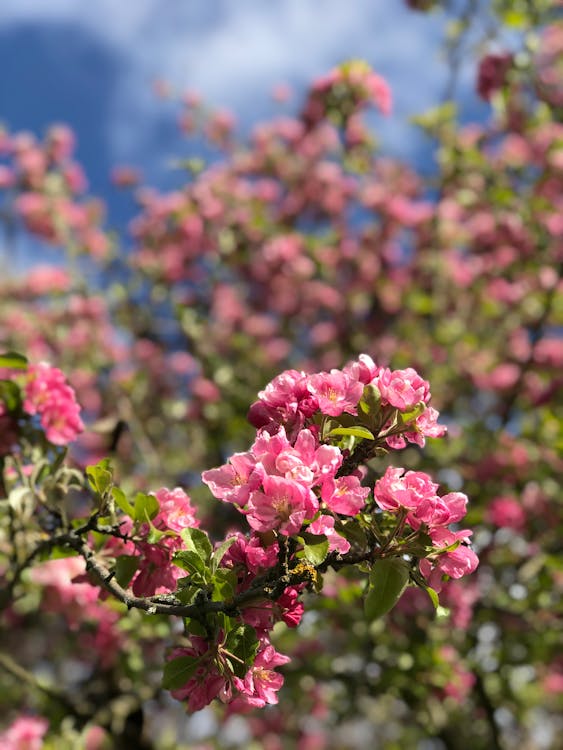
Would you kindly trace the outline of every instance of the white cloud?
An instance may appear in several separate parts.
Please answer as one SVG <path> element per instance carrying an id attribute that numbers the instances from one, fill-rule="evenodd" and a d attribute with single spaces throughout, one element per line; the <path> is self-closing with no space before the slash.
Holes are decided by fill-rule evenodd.
<path id="1" fill-rule="evenodd" d="M 383 139 L 395 150 L 413 143 L 404 116 L 430 105 L 439 92 L 440 64 L 437 59 L 440 28 L 436 19 L 407 11 L 401 4 L 356 0 L 344 4 L 341 0 L 286 0 L 276 3 L 265 0 L 209 0 L 195 3 L 188 0 L 98 0 L 92 3 L 81 0 L 2 0 L 0 7 L 0 27 L 24 22 L 73 23 L 87 30 L 115 50 L 125 63 L 115 85 L 108 124 L 108 135 L 115 160 L 133 160 L 147 152 L 155 138 L 161 115 L 149 86 L 155 78 L 164 78 L 177 87 L 196 89 L 215 104 L 223 104 L 232 108 L 245 123 L 257 113 L 265 115 L 269 104 L 268 95 L 273 85 L 283 79 L 301 85 L 345 58 L 365 57 L 390 80 L 394 88 L 397 116 L 382 127 Z"/>

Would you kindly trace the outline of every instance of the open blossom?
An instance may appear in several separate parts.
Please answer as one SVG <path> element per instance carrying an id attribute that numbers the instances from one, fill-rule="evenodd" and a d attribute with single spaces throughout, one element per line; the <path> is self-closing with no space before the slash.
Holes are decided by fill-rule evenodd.
<path id="1" fill-rule="evenodd" d="M 43 362 L 29 367 L 24 392 L 25 396 L 23 407 L 26 412 L 31 415 L 38 414 L 48 440 L 56 445 L 65 445 L 73 441 L 84 428 L 80 415 L 80 407 L 76 400 L 74 390 L 67 384 L 65 376 L 60 370 Z"/>
<path id="2" fill-rule="evenodd" d="M 363 393 L 363 384 L 353 379 L 341 371 L 334 369 L 329 372 L 324 372 L 309 376 L 307 383 L 310 393 L 316 398 L 320 411 L 324 414 L 331 416 L 338 416 L 344 412 L 357 414 L 357 405 Z"/>
<path id="3" fill-rule="evenodd" d="M 227 682 L 225 676 L 220 674 L 213 659 L 213 654 L 206 639 L 195 636 L 190 637 L 191 646 L 177 648 L 172 651 L 169 658 L 174 659 L 184 656 L 188 656 L 199 659 L 199 665 L 194 673 L 183 687 L 171 691 L 172 696 L 181 701 L 186 700 L 188 711 L 194 712 L 202 709 L 214 699 L 227 691 Z"/>
<path id="4" fill-rule="evenodd" d="M 263 532 L 275 529 L 286 536 L 298 533 L 305 519 L 313 516 L 318 507 L 318 503 L 314 495 L 304 486 L 291 480 L 275 476 L 265 476 L 263 482 L 263 491 L 256 491 L 252 493 L 248 504 L 247 517 L 248 523 L 253 529 Z"/>
<path id="5" fill-rule="evenodd" d="M 406 471 L 399 467 L 388 467 L 383 477 L 376 482 L 374 488 L 374 500 L 382 510 L 397 511 L 402 508 L 414 511 L 424 501 L 436 496 L 437 484 L 433 482 L 429 476 L 422 472 Z"/>
<path id="6" fill-rule="evenodd" d="M 381 368 L 372 382 L 379 390 L 383 404 L 390 404 L 401 411 L 408 411 L 421 402 L 427 403 L 430 397 L 429 383 L 421 378 L 413 368 L 392 371 L 387 368 Z"/>
<path id="7" fill-rule="evenodd" d="M 310 487 L 315 483 L 335 475 L 342 463 L 342 454 L 337 447 L 320 444 L 314 434 L 308 428 L 300 431 L 293 446 L 289 444 L 275 457 L 275 470 L 287 478 L 291 478 L 301 482 Z M 260 460 L 266 465 L 264 454 Z"/>
<path id="8" fill-rule="evenodd" d="M 277 693 L 284 683 L 284 677 L 273 669 L 276 667 L 289 662 L 290 658 L 276 651 L 272 645 L 268 644 L 259 651 L 252 666 L 243 679 L 235 677 L 233 682 L 244 698 L 245 702 L 254 707 L 262 707 L 268 704 L 276 704 L 278 700 Z"/>
<path id="9" fill-rule="evenodd" d="M 159 512 L 152 522 L 156 528 L 165 530 L 169 529 L 178 532 L 185 528 L 195 528 L 200 525 L 200 521 L 195 517 L 196 510 L 191 504 L 190 498 L 179 486 L 171 490 L 164 488 L 159 489 L 155 494 L 160 506 Z"/>
<path id="10" fill-rule="evenodd" d="M 434 547 L 439 548 L 446 548 L 460 541 L 460 545 L 441 554 L 433 564 L 428 558 L 421 559 L 419 564 L 420 570 L 430 586 L 439 592 L 442 585 L 442 578 L 445 574 L 451 578 L 458 579 L 473 572 L 477 567 L 479 561 L 477 555 L 467 546 L 462 542 L 467 542 L 472 534 L 470 530 L 463 530 L 456 532 L 451 531 L 445 528 L 436 528 L 429 531 Z"/>
<path id="11" fill-rule="evenodd" d="M 400 434 L 387 437 L 386 442 L 391 448 L 398 449 L 404 448 L 408 442 L 424 447 L 427 437 L 440 438 L 446 434 L 447 430 L 446 426 L 437 423 L 439 412 L 432 407 L 427 406 L 420 416 L 408 425 L 414 428 Z"/>
<path id="12" fill-rule="evenodd" d="M 466 514 L 467 497 L 464 493 L 454 492 L 441 496 L 437 494 L 438 485 L 431 481 L 431 477 L 423 472 L 408 471 L 403 475 L 404 469 L 393 467 L 388 467 L 384 476 L 374 484 L 374 500 L 383 510 L 396 511 L 403 508 L 408 510 L 406 520 L 412 528 L 418 529 L 423 522 L 430 527 L 440 527 L 460 521 Z"/>
<path id="13" fill-rule="evenodd" d="M 256 457 L 250 452 L 236 453 L 229 459 L 229 463 L 217 468 L 202 472 L 202 479 L 216 498 L 241 506 L 245 505 L 252 491 L 258 488 L 261 482 L 263 472 L 257 466 Z"/>
<path id="14" fill-rule="evenodd" d="M 324 483 L 322 487 L 321 494 L 322 499 L 331 511 L 345 515 L 354 516 L 364 507 L 366 498 L 369 493 L 369 488 L 361 486 L 359 479 L 354 476 L 345 476 L 335 479 L 329 478 Z"/>

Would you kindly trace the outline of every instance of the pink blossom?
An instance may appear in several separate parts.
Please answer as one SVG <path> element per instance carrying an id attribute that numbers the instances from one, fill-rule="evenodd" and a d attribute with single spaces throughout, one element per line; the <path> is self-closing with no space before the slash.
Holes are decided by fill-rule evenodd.
<path id="1" fill-rule="evenodd" d="M 300 593 L 295 587 L 288 587 L 284 592 L 275 602 L 269 601 L 262 601 L 256 604 L 251 604 L 245 607 L 242 612 L 243 621 L 255 628 L 257 632 L 261 632 L 265 634 L 272 629 L 277 622 L 282 621 L 290 628 L 298 627 L 303 615 L 304 607 L 298 598 Z"/>
<path id="2" fill-rule="evenodd" d="M 176 589 L 178 579 L 186 575 L 185 571 L 172 563 L 172 554 L 182 548 L 181 538 L 165 536 L 153 545 L 146 542 L 136 542 L 136 552 L 139 556 L 139 567 L 132 581 L 131 587 L 135 596 L 152 596 L 158 593 L 168 593 Z"/>
<path id="3" fill-rule="evenodd" d="M 370 356 L 366 354 L 360 354 L 357 360 L 349 362 L 343 369 L 343 372 L 350 377 L 366 385 L 372 382 L 378 373 L 379 369 Z"/>
<path id="4" fill-rule="evenodd" d="M 282 675 L 274 671 L 274 668 L 290 661 L 290 658 L 275 651 L 274 647 L 268 644 L 258 652 L 253 665 L 242 680 L 235 676 L 234 681 L 237 688 L 242 694 L 246 702 L 253 707 L 262 707 L 268 704 L 276 704 L 278 700 L 277 693 L 285 681 Z"/>
<path id="5" fill-rule="evenodd" d="M 435 498 L 438 485 L 432 482 L 430 476 L 422 472 L 407 471 L 403 477 L 404 469 L 397 467 L 388 467 L 383 477 L 374 484 L 374 499 L 382 510 L 397 511 L 403 507 L 414 512 L 421 503 Z"/>
<path id="6" fill-rule="evenodd" d="M 217 468 L 202 472 L 202 480 L 210 489 L 212 493 L 216 498 L 242 506 L 246 504 L 251 493 L 259 487 L 263 473 L 261 467 L 257 467 L 256 459 L 252 452 L 236 453 L 229 459 L 229 463 Z"/>
<path id="7" fill-rule="evenodd" d="M 300 529 L 305 518 L 310 518 L 317 511 L 318 503 L 313 494 L 304 486 L 296 482 L 275 476 L 265 476 L 263 480 L 263 491 L 254 491 L 250 497 L 247 513 L 248 522 L 253 529 L 263 532 L 276 529 L 281 533 L 287 535 L 296 534 Z"/>
<path id="8" fill-rule="evenodd" d="M 169 529 L 178 532 L 185 528 L 194 528 L 199 526 L 200 522 L 196 517 L 196 510 L 191 504 L 190 498 L 179 486 L 171 490 L 164 488 L 159 489 L 155 494 L 160 506 L 159 512 L 152 522 L 155 527 L 162 530 Z"/>
<path id="9" fill-rule="evenodd" d="M 424 447 L 427 437 L 437 438 L 442 437 L 446 434 L 447 430 L 446 426 L 436 423 L 440 413 L 433 408 L 428 406 L 419 417 L 412 422 L 407 423 L 415 430 L 409 429 L 403 433 L 387 437 L 386 442 L 388 446 L 394 449 L 401 449 L 405 447 L 408 442 Z"/>
<path id="10" fill-rule="evenodd" d="M 309 376 L 307 386 L 310 392 L 315 398 L 322 413 L 331 416 L 338 416 L 344 412 L 357 414 L 357 405 L 363 393 L 363 384 L 353 379 L 341 371 L 334 369 L 330 373 L 324 372 Z"/>
<path id="11" fill-rule="evenodd" d="M 472 531 L 465 530 L 454 532 L 444 528 L 430 529 L 430 534 L 434 547 L 438 549 L 447 547 L 457 542 L 463 542 L 456 548 L 442 553 L 433 564 L 428 558 L 422 559 L 419 564 L 420 570 L 432 588 L 437 591 L 441 590 L 443 574 L 455 579 L 460 578 L 471 573 L 477 568 L 479 561 L 477 555 L 467 546 L 462 543 L 468 541 Z"/>
<path id="12" fill-rule="evenodd" d="M 248 538 L 239 531 L 232 535 L 228 535 L 229 537 L 234 536 L 236 540 L 228 549 L 222 561 L 222 566 L 228 566 L 239 567 L 244 571 L 251 574 L 248 578 L 252 579 L 261 570 L 272 567 L 277 563 L 278 551 L 278 544 L 274 543 L 264 548 L 260 536 L 253 534 Z"/>
<path id="13" fill-rule="evenodd" d="M 300 431 L 293 446 L 289 445 L 278 454 L 275 459 L 275 468 L 282 476 L 301 482 L 310 488 L 314 483 L 335 475 L 342 463 L 342 454 L 336 446 L 321 445 L 314 434 L 308 428 Z M 260 461 L 268 466 L 263 455 Z"/>
<path id="14" fill-rule="evenodd" d="M 20 716 L 3 732 L 0 735 L 0 750 L 40 750 L 43 746 L 43 738 L 48 729 L 49 725 L 48 721 L 44 717 L 24 716 Z"/>
<path id="15" fill-rule="evenodd" d="M 184 656 L 188 656 L 200 660 L 197 669 L 184 686 L 171 691 L 172 696 L 178 700 L 182 701 L 187 699 L 187 705 L 188 711 L 194 712 L 202 709 L 228 688 L 225 677 L 218 672 L 217 667 L 213 659 L 213 655 L 206 640 L 192 635 L 190 639 L 191 645 L 187 647 L 176 648 L 170 654 L 170 660 Z"/>
<path id="16" fill-rule="evenodd" d="M 372 382 L 378 389 L 381 395 L 383 405 L 390 404 L 402 411 L 408 411 L 421 402 L 427 403 L 430 397 L 429 383 L 421 378 L 413 368 L 392 371 L 387 368 L 381 368 Z"/>
<path id="17" fill-rule="evenodd" d="M 359 479 L 354 476 L 345 476 L 335 479 L 331 478 L 327 478 L 322 487 L 321 494 L 321 498 L 332 512 L 350 516 L 354 516 L 364 507 L 366 498 L 369 493 L 369 488 L 361 486 Z"/>
<path id="18" fill-rule="evenodd" d="M 28 368 L 27 379 L 24 390 L 25 396 L 23 407 L 26 412 L 32 415 L 39 414 L 41 423 L 44 429 L 48 440 L 56 445 L 65 445 L 74 440 L 84 427 L 80 417 L 80 407 L 76 401 L 75 394 L 72 388 L 68 385 L 63 372 L 43 362 L 36 365 L 32 365 Z"/>
<path id="19" fill-rule="evenodd" d="M 329 551 L 336 551 L 342 554 L 347 553 L 350 549 L 350 543 L 335 530 L 335 521 L 334 517 L 322 513 L 316 520 L 312 522 L 308 528 L 309 532 L 315 535 L 321 535 L 326 537 L 329 543 Z"/>

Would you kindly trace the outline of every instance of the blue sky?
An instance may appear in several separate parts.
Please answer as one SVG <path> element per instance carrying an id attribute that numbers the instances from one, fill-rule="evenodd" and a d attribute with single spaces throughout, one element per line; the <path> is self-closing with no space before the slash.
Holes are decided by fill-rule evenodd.
<path id="1" fill-rule="evenodd" d="M 86 169 L 93 193 L 108 195 L 108 172 L 115 162 L 141 166 L 150 182 L 161 188 L 174 182 L 170 166 L 172 159 L 188 152 L 175 127 L 175 109 L 154 97 L 151 86 L 154 79 L 165 79 L 179 89 L 197 89 L 210 103 L 231 108 L 242 128 L 279 110 L 270 97 L 273 86 L 282 81 L 290 83 L 299 95 L 310 80 L 347 58 L 358 57 L 368 60 L 392 85 L 395 103 L 391 118 L 378 117 L 375 122 L 384 150 L 420 162 L 430 160 L 429 143 L 407 122 L 409 116 L 437 103 L 445 88 L 447 69 L 440 55 L 444 16 L 410 12 L 401 0 L 278 0 L 95 0 L 1 0 L 0 11 L 0 118 L 11 130 L 26 129 L 41 134 L 50 122 L 67 122 L 78 133 L 78 155 Z M 466 111 L 479 114 L 482 109 L 473 94 L 473 70 L 469 67 L 463 70 L 460 88 Z M 127 211 L 124 199 L 111 194 L 114 221 L 123 217 Z M 300 104 L 298 96 L 285 107 L 290 112 Z"/>

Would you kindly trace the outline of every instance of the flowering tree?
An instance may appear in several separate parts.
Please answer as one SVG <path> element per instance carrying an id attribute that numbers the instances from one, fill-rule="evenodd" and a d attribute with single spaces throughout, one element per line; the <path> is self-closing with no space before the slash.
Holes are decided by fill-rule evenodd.
<path id="1" fill-rule="evenodd" d="M 556 555 L 561 432 L 561 99 L 557 70 L 563 45 L 551 2 L 524 8 L 500 1 L 487 21 L 515 26 L 513 49 L 481 56 L 475 88 L 491 106 L 490 121 L 460 126 L 450 103 L 418 118 L 437 148 L 437 169 L 430 179 L 380 154 L 363 117 L 373 105 L 382 117 L 391 109 L 391 93 L 381 77 L 356 60 L 315 81 L 298 114 L 258 125 L 246 142 L 238 142 L 231 117 L 207 110 L 191 93 L 179 101 L 181 128 L 217 148 L 217 157 L 208 167 L 188 159 L 186 186 L 168 194 L 141 187 L 128 249 L 104 232 L 101 205 L 87 197 L 69 131 L 58 125 L 41 144 L 23 134 L 2 134 L 0 171 L 7 236 L 23 231 L 64 250 L 68 266 L 32 268 L 25 279 L 7 279 L 0 301 L 2 340 L 0 404 L 2 628 L 0 694 L 7 720 L 0 747 L 177 747 L 181 739 L 159 739 L 158 718 L 182 704 L 192 713 L 214 701 L 218 745 L 280 747 L 359 747 L 379 740 L 381 747 L 416 746 L 422 739 L 447 748 L 547 747 L 555 736 L 562 675 L 554 606 L 561 577 Z M 452 69 L 483 21 L 481 11 L 459 15 L 449 41 Z M 121 185 L 135 184 L 136 174 L 124 168 L 113 175 Z M 460 525 L 467 507 L 462 488 L 471 496 L 468 523 L 475 535 Z"/>

